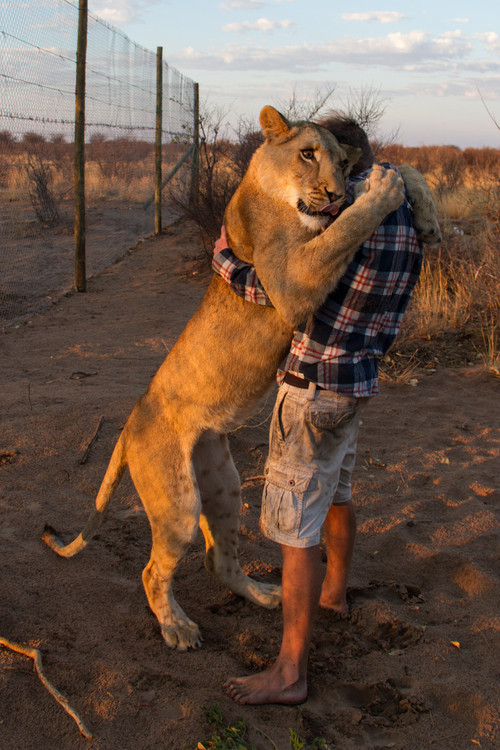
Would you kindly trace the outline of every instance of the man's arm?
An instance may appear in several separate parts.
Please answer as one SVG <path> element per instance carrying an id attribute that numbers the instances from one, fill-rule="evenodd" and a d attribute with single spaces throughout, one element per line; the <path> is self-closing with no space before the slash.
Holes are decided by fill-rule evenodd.
<path id="1" fill-rule="evenodd" d="M 235 294 L 252 303 L 270 307 L 273 306 L 257 276 L 254 266 L 238 259 L 227 245 L 227 239 L 224 226 L 222 227 L 221 236 L 215 244 L 212 266 L 213 270 L 227 282 Z"/>

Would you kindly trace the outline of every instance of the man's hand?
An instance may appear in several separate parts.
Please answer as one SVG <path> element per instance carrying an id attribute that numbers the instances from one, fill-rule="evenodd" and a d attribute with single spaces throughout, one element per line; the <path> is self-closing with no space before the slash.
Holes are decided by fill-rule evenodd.
<path id="1" fill-rule="evenodd" d="M 221 228 L 221 235 L 219 239 L 215 243 L 213 254 L 214 256 L 220 252 L 228 247 L 227 237 L 226 232 L 224 224 Z"/>

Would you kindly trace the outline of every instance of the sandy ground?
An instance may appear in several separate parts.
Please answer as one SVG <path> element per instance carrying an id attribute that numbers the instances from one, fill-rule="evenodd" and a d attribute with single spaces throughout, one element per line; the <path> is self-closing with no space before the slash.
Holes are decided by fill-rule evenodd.
<path id="1" fill-rule="evenodd" d="M 82 528 L 118 435 L 130 411 L 203 295 L 205 282 L 186 269 L 185 253 L 199 251 L 195 235 L 179 225 L 162 238 L 148 241 L 90 281 L 88 293 L 71 295 L 25 324 L 0 334 L 1 429 L 0 436 L 0 635 L 41 649 L 47 676 L 69 699 L 95 734 L 91 741 L 82 738 L 74 722 L 45 690 L 27 658 L 0 647 L 0 745 L 3 749 L 88 750 L 192 749 L 213 735 L 203 710 L 219 702 L 227 725 L 243 717 L 248 724 L 248 743 L 260 750 L 288 750 L 291 727 L 307 742 L 323 736 L 333 748 L 454 749 L 498 747 L 498 605 L 497 528 L 500 381 L 477 368 L 419 373 L 417 386 L 387 383 L 365 413 L 354 485 L 359 528 L 349 596 L 352 616 L 345 623 L 320 614 L 311 655 L 309 700 L 300 707 L 238 707 L 221 689 L 227 676 L 245 674 L 270 664 L 280 642 L 281 612 L 262 610 L 225 590 L 204 570 L 201 534 L 179 568 L 174 589 L 181 604 L 203 630 L 203 649 L 187 653 L 171 652 L 162 642 L 156 621 L 148 608 L 139 575 L 149 556 L 150 529 L 130 480 L 124 480 L 101 531 L 87 550 L 72 560 L 59 559 L 39 541 L 45 521 L 70 534 Z M 244 482 L 240 553 L 246 570 L 264 581 L 280 580 L 280 550 L 261 536 L 258 527 L 262 467 L 267 448 L 267 415 L 272 404 L 272 393 L 264 410 L 246 426 L 231 435 L 233 453 Z M 103 416 L 104 424 L 85 464 L 79 462 Z"/>
<path id="2" fill-rule="evenodd" d="M 15 324 L 25 317 L 49 306 L 63 294 L 74 286 L 75 270 L 74 252 L 73 205 L 67 200 L 60 203 L 60 221 L 54 226 L 43 224 L 36 220 L 30 203 L 17 201 L 10 204 L 0 204 L 0 230 L 2 234 L 2 244 L 0 250 L 0 326 Z M 98 273 L 124 255 L 127 249 L 154 231 L 154 208 L 146 211 L 135 203 L 125 203 L 116 199 L 103 199 L 86 207 L 86 272 L 87 278 Z M 164 205 L 164 216 L 170 224 L 179 215 L 173 206 Z"/>

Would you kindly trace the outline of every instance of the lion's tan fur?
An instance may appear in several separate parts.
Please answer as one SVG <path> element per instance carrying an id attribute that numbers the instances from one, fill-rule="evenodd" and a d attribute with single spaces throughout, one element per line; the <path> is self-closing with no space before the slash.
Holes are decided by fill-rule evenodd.
<path id="1" fill-rule="evenodd" d="M 345 177 L 358 152 L 342 148 L 328 132 L 310 123 L 290 124 L 272 108 L 265 107 L 260 118 L 267 141 L 257 151 L 226 212 L 228 238 L 237 255 L 253 263 L 275 307 L 253 305 L 236 296 L 220 277 L 214 276 L 202 302 L 129 417 L 113 453 L 89 521 L 77 539 L 65 547 L 50 528 L 44 534 L 45 541 L 62 556 L 70 556 L 82 549 L 96 530 L 112 494 L 127 466 L 152 527 L 152 554 L 142 576 L 149 603 L 159 622 L 166 643 L 181 650 L 201 644 L 198 627 L 186 616 L 173 597 L 171 583 L 177 565 L 200 525 L 206 539 L 206 567 L 233 591 L 269 608 L 280 602 L 280 587 L 257 583 L 243 573 L 237 555 L 240 497 L 240 480 L 229 453 L 226 433 L 247 418 L 272 382 L 279 364 L 288 350 L 294 328 L 318 306 L 335 285 L 361 243 L 368 238 L 387 214 L 398 207 L 403 197 L 403 182 L 393 173 L 374 167 L 365 192 L 323 233 L 324 218 L 316 215 L 304 217 L 297 207 L 299 198 L 313 213 L 334 197 L 342 202 L 345 192 Z"/>
<path id="2" fill-rule="evenodd" d="M 421 174 L 413 167 L 409 165 L 399 165 L 398 169 L 404 181 L 408 198 L 413 210 L 413 220 L 414 226 L 420 241 L 426 244 L 432 245 L 440 243 L 442 238 L 436 208 L 431 193 L 425 180 Z"/>

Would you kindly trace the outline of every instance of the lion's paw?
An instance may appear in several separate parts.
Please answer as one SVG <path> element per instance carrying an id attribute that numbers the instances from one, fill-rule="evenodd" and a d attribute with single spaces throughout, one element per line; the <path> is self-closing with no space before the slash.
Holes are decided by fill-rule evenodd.
<path id="1" fill-rule="evenodd" d="M 366 200 L 378 208 L 382 209 L 387 214 L 397 209 L 403 201 L 404 197 L 404 183 L 402 179 L 395 170 L 385 168 L 379 165 L 374 165 L 367 179 L 357 185 L 355 191 L 355 196 L 358 197 L 364 195 Z"/>
<path id="2" fill-rule="evenodd" d="M 385 207 L 390 207 L 390 210 L 395 210 L 400 206 L 404 198 L 404 182 L 397 172 L 391 169 L 386 169 L 379 165 L 375 165 L 372 170 L 368 179 L 368 189 L 371 194 L 372 199 L 378 197 Z"/>
<path id="3" fill-rule="evenodd" d="M 198 626 L 186 617 L 186 622 L 181 623 L 179 622 L 169 625 L 163 625 L 161 628 L 163 638 L 168 646 L 173 649 L 183 652 L 191 648 L 196 648 L 201 647 L 202 643 L 201 635 Z"/>
<path id="4" fill-rule="evenodd" d="M 281 603 L 282 597 L 282 590 L 281 585 L 261 583 L 254 580 L 255 579 L 248 578 L 248 585 L 244 596 L 248 599 L 265 608 L 272 609 L 277 607 Z"/>
<path id="5" fill-rule="evenodd" d="M 161 624 L 161 630 L 163 638 L 169 647 L 181 651 L 185 651 L 191 648 L 196 648 L 201 647 L 202 639 L 199 629 L 196 623 L 191 620 L 174 600 L 172 603 L 172 609 L 168 621 Z"/>

